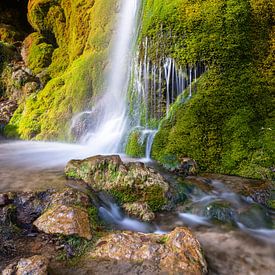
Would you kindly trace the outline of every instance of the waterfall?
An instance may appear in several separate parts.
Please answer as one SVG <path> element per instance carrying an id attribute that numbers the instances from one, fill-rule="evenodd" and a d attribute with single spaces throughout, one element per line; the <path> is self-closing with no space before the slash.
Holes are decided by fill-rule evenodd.
<path id="1" fill-rule="evenodd" d="M 146 141 L 146 149 L 144 161 L 150 161 L 150 156 L 153 140 L 157 131 L 159 123 L 163 117 L 168 117 L 171 105 L 181 96 L 181 100 L 185 101 L 192 97 L 192 96 L 195 91 L 193 83 L 196 83 L 198 77 L 199 77 L 205 72 L 206 68 L 202 62 L 198 62 L 195 64 L 188 64 L 184 66 L 177 64 L 176 60 L 170 57 L 164 57 L 157 59 L 159 60 L 158 64 L 151 61 L 148 53 L 150 49 L 150 43 L 147 37 L 141 45 L 143 52 L 137 52 L 132 64 L 132 78 L 130 92 L 131 107 L 130 111 L 132 131 L 139 131 L 140 141 L 140 145 L 144 145 Z"/>
<path id="2" fill-rule="evenodd" d="M 128 124 L 127 117 L 127 92 L 133 49 L 133 43 L 135 43 L 137 32 L 137 21 L 140 2 L 139 0 L 122 0 L 121 3 L 119 16 L 117 24 L 115 36 L 113 39 L 112 49 L 109 67 L 110 67 L 105 84 L 105 91 L 100 99 L 96 103 L 90 113 L 89 111 L 90 118 L 93 122 L 89 126 L 85 134 L 80 138 L 80 143 L 88 145 L 91 154 L 103 154 L 116 153 L 121 151 L 121 145 Z M 74 123 L 76 123 L 74 118 Z"/>

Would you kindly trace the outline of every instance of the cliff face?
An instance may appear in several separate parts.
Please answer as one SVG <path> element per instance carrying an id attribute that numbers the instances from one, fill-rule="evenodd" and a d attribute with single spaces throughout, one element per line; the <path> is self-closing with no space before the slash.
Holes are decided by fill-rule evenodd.
<path id="1" fill-rule="evenodd" d="M 193 1 L 181 0 L 148 0 L 145 4 L 143 20 L 142 39 L 147 37 L 150 45 L 149 54 L 152 60 L 167 56 L 175 58 L 179 64 L 195 64 L 202 61 L 208 68 L 207 72 L 198 80 L 195 95 L 186 103 L 175 103 L 168 119 L 164 119 L 156 136 L 153 146 L 153 157 L 164 164 L 177 165 L 181 158 L 188 156 L 195 159 L 199 164 L 202 170 L 222 173 L 235 174 L 251 177 L 265 178 L 274 176 L 271 172 L 275 157 L 274 152 L 275 121 L 274 116 L 274 78 L 272 78 L 272 59 L 274 59 L 274 6 L 270 0 L 208 0 L 204 1 L 198 0 Z"/>
<path id="2" fill-rule="evenodd" d="M 18 136 L 24 139 L 63 139 L 68 138 L 66 130 L 73 114 L 90 105 L 92 96 L 98 94 L 102 85 L 102 77 L 106 63 L 110 39 L 114 24 L 114 16 L 116 12 L 116 0 L 109 0 L 105 1 L 97 0 L 90 1 L 84 0 L 71 1 L 53 0 L 29 0 L 28 5 L 28 20 L 34 31 L 24 39 L 21 51 L 23 60 L 34 76 L 38 78 L 40 83 L 40 89 L 23 98 L 17 110 L 5 131 L 7 136 Z"/>

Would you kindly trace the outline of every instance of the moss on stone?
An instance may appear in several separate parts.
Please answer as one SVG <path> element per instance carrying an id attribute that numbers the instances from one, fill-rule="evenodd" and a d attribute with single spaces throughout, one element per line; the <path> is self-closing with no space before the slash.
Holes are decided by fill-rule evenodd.
<path id="1" fill-rule="evenodd" d="M 75 1 L 45 0 L 29 0 L 28 17 L 33 28 L 46 40 L 41 43 L 35 45 L 30 54 L 34 72 L 39 73 L 42 69 L 47 69 L 47 73 L 52 79 L 35 97 L 31 97 L 20 104 L 20 110 L 16 114 L 16 118 L 12 119 L 7 127 L 7 132 L 24 139 L 51 140 L 67 140 L 71 138 L 67 131 L 70 120 L 75 113 L 91 106 L 94 101 L 93 97 L 100 93 L 103 85 L 102 81 L 107 60 L 110 40 L 113 28 L 116 0 L 96 1 L 79 0 Z"/>
<path id="2" fill-rule="evenodd" d="M 156 135 L 152 150 L 152 157 L 164 164 L 175 165 L 181 157 L 189 157 L 196 160 L 201 170 L 257 178 L 274 178 L 270 168 L 275 159 L 274 142 L 274 114 L 275 104 L 273 97 L 270 56 L 274 53 L 274 31 L 272 31 L 272 21 L 273 7 L 270 1 L 249 0 L 235 1 L 214 0 L 198 1 L 178 0 L 170 1 L 150 0 L 145 2 L 140 42 L 147 36 L 150 45 L 148 54 L 153 62 L 167 56 L 175 58 L 178 64 L 185 65 L 203 61 L 208 66 L 208 71 L 198 80 L 196 92 L 191 100 L 184 104 L 177 103 L 169 118 L 162 121 L 159 131 Z M 140 49 L 144 50 L 141 42 Z"/>
<path id="3" fill-rule="evenodd" d="M 145 156 L 146 144 L 146 140 L 142 140 L 140 131 L 136 130 L 135 130 L 131 132 L 128 138 L 128 140 L 125 151 L 127 155 L 131 156 L 132 157 L 143 157 Z"/>

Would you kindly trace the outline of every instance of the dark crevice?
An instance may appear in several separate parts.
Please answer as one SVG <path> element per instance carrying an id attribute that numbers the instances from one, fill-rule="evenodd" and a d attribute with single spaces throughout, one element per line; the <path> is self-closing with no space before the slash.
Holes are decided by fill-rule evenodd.
<path id="1" fill-rule="evenodd" d="M 0 3 L 0 24 L 4 24 L 9 25 L 15 28 L 18 32 L 22 33 L 22 36 L 25 36 L 33 31 L 33 29 L 29 23 L 27 18 L 28 6 L 28 0 L 1 0 Z"/>

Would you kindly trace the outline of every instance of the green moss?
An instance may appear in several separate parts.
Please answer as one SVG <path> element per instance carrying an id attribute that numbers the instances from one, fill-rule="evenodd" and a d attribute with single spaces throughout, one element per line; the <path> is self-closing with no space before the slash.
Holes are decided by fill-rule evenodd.
<path id="1" fill-rule="evenodd" d="M 36 0 L 29 4 L 28 18 L 34 28 L 44 40 L 31 43 L 29 55 L 30 66 L 36 74 L 45 70 L 52 79 L 35 97 L 31 97 L 20 104 L 20 110 L 10 122 L 6 130 L 10 135 L 15 134 L 24 139 L 51 140 L 71 140 L 70 135 L 67 130 L 72 116 L 83 109 L 90 108 L 94 101 L 94 97 L 102 91 L 104 71 L 109 50 L 109 44 L 113 26 L 115 11 L 114 6 L 117 0 L 97 1 L 90 1 L 82 0 L 74 1 L 44 0 Z M 16 134 L 13 129 L 17 129 Z"/>
<path id="2" fill-rule="evenodd" d="M 196 160 L 203 171 L 233 174 L 256 178 L 274 178 L 270 168 L 275 159 L 274 122 L 274 106 L 272 82 L 270 74 L 271 70 L 270 55 L 273 51 L 272 46 L 274 36 L 271 30 L 272 24 L 272 6 L 270 1 L 244 0 L 238 2 L 231 0 L 226 1 L 222 0 L 190 1 L 185 0 L 165 1 L 145 1 L 142 32 L 140 42 L 147 35 L 150 44 L 149 53 L 152 60 L 157 60 L 164 56 L 170 56 L 175 58 L 178 64 L 184 65 L 202 61 L 208 66 L 208 71 L 198 80 L 196 93 L 191 100 L 184 104 L 176 103 L 168 119 L 163 120 L 154 141 L 152 156 L 163 164 L 176 165 L 180 158 L 188 156 Z"/>
<path id="3" fill-rule="evenodd" d="M 120 187 L 122 188 L 119 188 L 108 190 L 108 194 L 109 192 L 117 201 L 119 204 L 130 203 L 137 201 L 139 199 L 139 195 L 137 194 L 137 190 L 133 190 L 130 188 L 124 187 L 126 188 Z"/>
<path id="4" fill-rule="evenodd" d="M 164 196 L 163 190 L 160 186 L 156 185 L 152 185 L 154 186 L 147 187 L 145 191 L 144 192 L 144 201 L 147 202 L 151 210 L 154 212 L 160 211 L 162 208 L 167 202 L 166 198 Z"/>
<path id="5" fill-rule="evenodd" d="M 144 157 L 145 155 L 146 145 L 146 141 L 144 138 L 142 141 L 141 136 L 141 132 L 137 130 L 134 130 L 130 135 L 128 139 L 128 140 L 125 151 L 127 155 L 134 157 Z"/>

